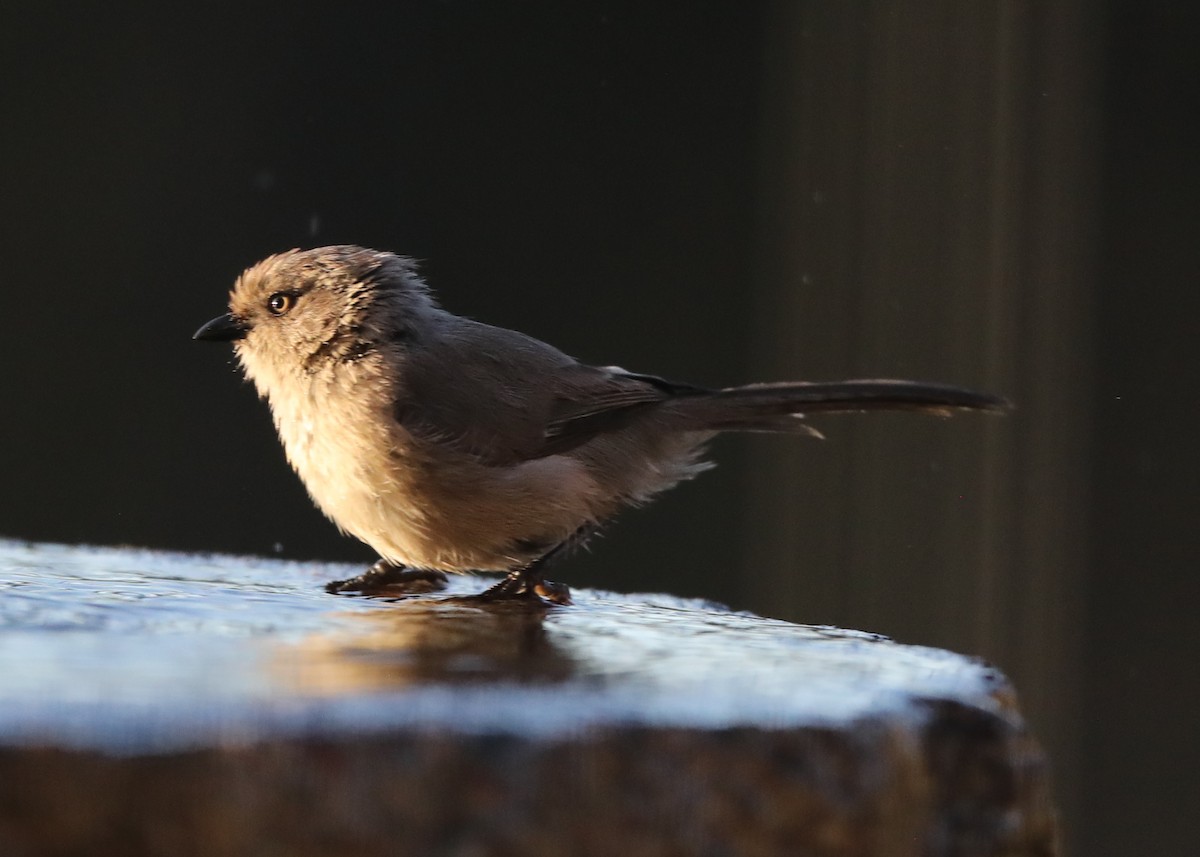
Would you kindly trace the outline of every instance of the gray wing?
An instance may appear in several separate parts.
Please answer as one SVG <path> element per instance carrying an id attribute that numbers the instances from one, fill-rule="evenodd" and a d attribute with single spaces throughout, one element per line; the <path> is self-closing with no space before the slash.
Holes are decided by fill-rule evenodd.
<path id="1" fill-rule="evenodd" d="M 449 446 L 489 464 L 504 465 L 566 452 L 601 434 L 619 430 L 649 410 L 675 396 L 703 392 L 695 388 L 617 369 L 586 366 L 547 344 L 516 332 L 454 317 L 422 343 L 412 343 L 405 360 L 402 394 L 396 406 L 396 418 L 414 435 Z"/>

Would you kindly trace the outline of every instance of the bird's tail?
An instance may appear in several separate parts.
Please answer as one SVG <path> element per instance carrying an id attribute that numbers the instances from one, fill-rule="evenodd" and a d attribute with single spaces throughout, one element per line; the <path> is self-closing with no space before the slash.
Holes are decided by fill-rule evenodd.
<path id="1" fill-rule="evenodd" d="M 1011 409 L 1011 404 L 1002 397 L 947 385 L 902 380 L 864 379 L 832 382 L 787 382 L 744 385 L 676 399 L 673 404 L 689 428 L 700 430 L 735 431 L 794 432 L 821 435 L 801 420 L 804 416 L 816 413 L 832 413 L 874 410 L 907 410 L 947 416 L 958 410 L 975 410 L 1001 413 Z"/>

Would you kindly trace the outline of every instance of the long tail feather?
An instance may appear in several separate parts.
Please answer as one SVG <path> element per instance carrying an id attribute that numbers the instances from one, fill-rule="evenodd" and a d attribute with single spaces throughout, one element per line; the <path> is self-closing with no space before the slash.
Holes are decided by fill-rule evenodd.
<path id="1" fill-rule="evenodd" d="M 946 416 L 957 410 L 974 410 L 1001 413 L 1011 410 L 1011 404 L 1002 397 L 948 385 L 911 381 L 883 379 L 864 379 L 833 382 L 793 382 L 754 384 L 718 390 L 710 394 L 679 400 L 687 417 L 702 427 L 717 430 L 813 432 L 796 418 L 813 413 L 854 412 L 872 410 L 910 410 Z"/>

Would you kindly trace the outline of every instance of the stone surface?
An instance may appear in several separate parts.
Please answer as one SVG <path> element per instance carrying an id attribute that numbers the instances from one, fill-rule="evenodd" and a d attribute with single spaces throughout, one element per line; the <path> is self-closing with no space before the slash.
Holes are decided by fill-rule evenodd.
<path id="1" fill-rule="evenodd" d="M 446 594 L 393 600 L 326 596 L 319 583 L 356 572 L 343 566 L 0 542 L 0 855 L 275 854 L 560 855 L 1048 855 L 1056 852 L 1045 760 L 1026 731 L 1005 678 L 982 663 L 943 651 L 900 645 L 870 634 L 785 623 L 674 598 L 576 591 L 574 607 L 551 608 L 473 603 L 460 597 L 483 588 L 479 580 L 459 579 Z"/>

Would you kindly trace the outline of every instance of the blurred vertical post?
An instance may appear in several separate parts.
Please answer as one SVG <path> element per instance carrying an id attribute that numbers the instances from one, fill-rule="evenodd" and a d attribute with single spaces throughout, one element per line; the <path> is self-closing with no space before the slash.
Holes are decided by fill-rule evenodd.
<path id="1" fill-rule="evenodd" d="M 762 228 L 755 348 L 757 377 L 905 376 L 952 382 L 1005 393 L 1019 408 L 1006 420 L 963 417 L 943 423 L 898 414 L 822 421 L 830 440 L 806 445 L 770 439 L 751 448 L 747 600 L 755 609 L 794 620 L 845 624 L 980 655 L 1000 665 L 1021 689 L 1027 713 L 1051 754 L 1064 813 L 1076 792 L 1078 672 L 1087 545 L 1091 290 L 1095 235 L 1092 213 L 1096 165 L 1096 14 L 1086 3 L 1063 0 L 1041 3 L 876 2 L 826 3 L 780 0 L 767 17 L 761 174 Z"/>

